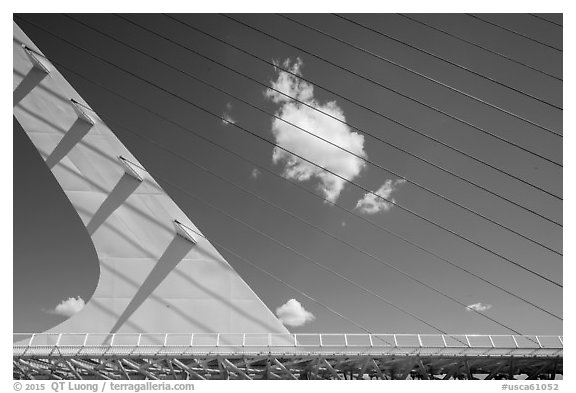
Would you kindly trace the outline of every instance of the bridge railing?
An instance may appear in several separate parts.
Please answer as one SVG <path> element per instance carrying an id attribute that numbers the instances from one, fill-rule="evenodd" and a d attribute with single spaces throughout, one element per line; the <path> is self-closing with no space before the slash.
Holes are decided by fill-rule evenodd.
<path id="1" fill-rule="evenodd" d="M 163 354 L 182 355 L 200 353 L 284 353 L 289 354 L 320 353 L 343 354 L 358 353 L 385 354 L 450 355 L 521 356 L 561 356 L 563 352 L 563 336 L 530 335 L 424 334 L 299 334 L 252 333 L 52 333 L 14 333 L 14 356 L 48 355 L 52 356 L 93 355 L 154 355 Z"/>

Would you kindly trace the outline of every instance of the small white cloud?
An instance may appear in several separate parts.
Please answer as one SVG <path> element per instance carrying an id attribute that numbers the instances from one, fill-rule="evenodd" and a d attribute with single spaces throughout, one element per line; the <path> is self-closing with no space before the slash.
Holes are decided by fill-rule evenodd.
<path id="1" fill-rule="evenodd" d="M 274 148 L 272 157 L 274 164 L 283 164 L 283 177 L 300 181 L 317 180 L 319 188 L 329 202 L 335 202 L 346 185 L 345 179 L 351 181 L 358 176 L 366 164 L 361 158 L 367 157 L 364 147 L 364 136 L 351 130 L 347 125 L 333 118 L 345 121 L 344 113 L 334 100 L 323 104 L 319 103 L 314 97 L 313 85 L 277 68 L 277 79 L 270 82 L 273 89 L 265 90 L 265 97 L 280 106 L 276 114 L 281 119 L 275 118 L 272 122 L 272 133 L 277 145 L 318 165 L 318 167 L 277 147 Z M 301 75 L 302 60 L 298 57 L 294 63 L 288 58 L 282 63 L 283 67 L 296 75 Z M 309 107 L 293 101 L 278 91 L 306 103 Z M 316 108 L 334 117 L 329 117 L 311 108 Z M 291 123 L 309 132 L 307 133 L 287 123 Z M 346 151 L 353 152 L 355 156 Z"/>
<path id="2" fill-rule="evenodd" d="M 492 308 L 492 305 L 490 304 L 479 303 L 481 302 L 473 304 L 467 306 L 466 310 L 469 311 L 475 310 L 475 311 L 479 312 L 483 312 L 488 310 Z"/>
<path id="3" fill-rule="evenodd" d="M 346 221 L 342 221 L 341 224 L 342 227 L 346 227 L 347 224 Z"/>
<path id="4" fill-rule="evenodd" d="M 46 310 L 44 311 L 49 313 L 69 317 L 81 311 L 85 305 L 85 301 L 79 296 L 77 298 L 71 297 L 66 300 L 64 300 L 57 305 L 54 309 Z"/>
<path id="5" fill-rule="evenodd" d="M 222 113 L 221 117 L 222 119 L 222 123 L 225 125 L 229 125 L 230 123 L 234 124 L 236 123 L 235 119 L 232 118 L 230 114 L 231 108 L 232 110 L 232 105 L 231 103 L 227 103 L 226 106 L 226 110 Z"/>
<path id="6" fill-rule="evenodd" d="M 293 326 L 301 326 L 305 324 L 314 320 L 315 316 L 310 312 L 304 309 L 300 302 L 294 299 L 289 299 L 285 304 L 281 306 L 276 309 L 276 315 L 284 325 Z"/>
<path id="7" fill-rule="evenodd" d="M 258 168 L 253 168 L 251 172 L 251 177 L 254 179 L 258 178 L 260 176 L 261 172 Z"/>
<path id="8" fill-rule="evenodd" d="M 224 112 L 221 117 L 222 117 L 222 122 L 224 125 L 235 124 L 235 121 L 228 113 Z"/>
<path id="9" fill-rule="evenodd" d="M 375 214 L 381 211 L 388 211 L 393 207 L 393 203 L 386 201 L 388 200 L 395 203 L 394 199 L 389 197 L 395 190 L 396 192 L 398 186 L 406 182 L 404 179 L 399 179 L 395 181 L 388 179 L 381 187 L 373 193 L 367 193 L 356 203 L 355 209 L 358 209 L 361 213 L 370 214 Z M 373 194 L 379 195 L 379 197 Z"/>

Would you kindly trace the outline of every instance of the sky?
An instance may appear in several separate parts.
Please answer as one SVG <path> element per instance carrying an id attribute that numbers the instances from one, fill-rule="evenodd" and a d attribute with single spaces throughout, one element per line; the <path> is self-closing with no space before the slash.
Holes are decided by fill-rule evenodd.
<path id="1" fill-rule="evenodd" d="M 209 239 L 235 252 L 370 331 L 385 333 L 437 333 L 433 329 L 365 292 L 171 186 L 176 185 L 413 314 L 449 333 L 506 334 L 510 331 L 382 265 L 382 260 L 511 328 L 526 334 L 561 334 L 563 322 L 385 233 L 379 225 L 562 317 L 562 289 L 452 235 L 241 130 L 239 126 L 307 158 L 404 207 L 557 282 L 562 283 L 562 257 L 420 189 L 413 181 L 562 253 L 562 228 L 383 144 L 369 134 L 392 143 L 562 224 L 562 201 L 459 154 L 340 97 L 347 98 L 446 143 L 556 195 L 563 196 L 562 168 L 316 58 L 313 54 L 452 115 L 561 164 L 563 139 L 276 15 L 232 15 L 245 26 L 220 15 L 123 15 L 129 20 L 190 49 L 185 49 L 113 15 L 34 15 L 15 16 L 15 21 L 45 54 Z M 99 272 L 97 256 L 83 225 L 27 136 L 14 119 L 14 332 L 41 332 L 59 323 L 94 292 Z M 290 15 L 295 19 L 562 134 L 562 111 L 334 16 L 320 15 Z M 346 17 L 562 108 L 562 82 L 474 47 L 394 14 L 348 15 Z M 361 329 L 220 249 L 223 255 L 273 312 L 294 332 L 359 333 Z M 465 15 L 416 15 L 412 17 L 561 78 L 563 53 Z M 529 15 L 484 15 L 489 20 L 561 49 L 562 28 Z M 147 141 L 133 135 L 134 131 L 349 243 L 351 248 Z M 90 29 L 87 25 L 230 93 L 224 94 Z M 230 94 L 293 123 L 354 153 L 344 152 L 234 98 Z M 95 81 L 170 120 L 165 120 L 115 96 L 74 73 Z M 268 87 L 284 92 L 347 123 L 355 129 L 290 100 Z M 204 31 L 278 66 L 268 65 L 199 32 Z M 260 165 L 261 169 L 178 127 L 175 123 Z M 166 90 L 162 91 L 87 54 L 92 53 Z M 190 52 L 194 51 L 258 80 L 261 85 Z M 86 53 L 24 21 L 20 17 L 86 49 Z M 287 46 L 244 25 L 249 25 L 307 51 Z M 322 199 L 335 202 L 377 225 L 373 226 Z M 278 67 L 287 68 L 311 82 L 306 82 L 282 72 Z M 323 197 L 317 198 L 290 184 L 287 179 Z M 205 108 L 212 116 L 173 95 Z M 544 15 L 561 24 L 560 15 Z M 67 309 L 57 305 L 73 297 Z"/>

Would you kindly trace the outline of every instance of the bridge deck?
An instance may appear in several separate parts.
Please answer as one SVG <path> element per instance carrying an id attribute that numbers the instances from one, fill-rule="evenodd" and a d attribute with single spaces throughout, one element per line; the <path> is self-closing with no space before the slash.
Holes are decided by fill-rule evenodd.
<path id="1" fill-rule="evenodd" d="M 312 354 L 367 354 L 384 356 L 393 355 L 449 356 L 481 356 L 552 357 L 563 356 L 562 336 L 468 335 L 398 334 L 251 334 L 247 333 L 153 334 L 122 333 L 110 334 L 85 333 L 81 334 L 71 334 L 43 333 L 41 334 L 15 334 L 14 356 L 49 356 L 56 353 L 60 356 L 191 356 L 201 354 L 249 354 L 254 355 L 264 353 L 297 355 Z"/>
<path id="2" fill-rule="evenodd" d="M 67 379 L 90 378 L 135 379 L 149 378 L 172 379 L 406 379 L 503 379 L 554 379 L 563 372 L 563 342 L 561 336 L 447 335 L 403 334 L 144 334 L 17 334 L 13 345 L 14 378 L 60 378 Z"/>

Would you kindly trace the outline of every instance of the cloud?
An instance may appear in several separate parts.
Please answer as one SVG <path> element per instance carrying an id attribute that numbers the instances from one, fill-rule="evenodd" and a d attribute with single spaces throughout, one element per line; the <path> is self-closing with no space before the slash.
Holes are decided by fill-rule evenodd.
<path id="1" fill-rule="evenodd" d="M 392 193 L 397 190 L 398 186 L 407 182 L 403 179 L 399 179 L 395 181 L 388 179 L 378 190 L 374 191 L 375 194 L 367 193 L 356 203 L 355 209 L 358 209 L 361 213 L 373 215 L 381 211 L 389 211 L 393 206 L 393 204 L 385 200 L 385 198 L 395 203 L 394 199 L 389 197 Z M 381 196 L 379 197 L 373 194 Z"/>
<path id="2" fill-rule="evenodd" d="M 229 125 L 230 123 L 234 124 L 236 123 L 235 119 L 232 118 L 230 114 L 231 108 L 232 110 L 232 105 L 231 103 L 227 103 L 226 106 L 226 110 L 222 113 L 221 117 L 222 119 L 222 123 L 225 125 Z"/>
<path id="3" fill-rule="evenodd" d="M 467 306 L 466 310 L 469 311 L 476 310 L 474 311 L 482 312 L 486 311 L 492 308 L 492 305 L 490 304 L 484 304 L 479 302 L 479 303 L 472 304 Z"/>
<path id="4" fill-rule="evenodd" d="M 82 310 L 85 305 L 85 301 L 79 296 L 77 298 L 71 297 L 61 302 L 53 309 L 43 311 L 53 314 L 69 317 L 77 313 Z"/>
<path id="5" fill-rule="evenodd" d="M 273 148 L 273 163 L 283 165 L 283 176 L 287 178 L 302 181 L 316 180 L 318 188 L 330 202 L 336 202 L 347 181 L 321 169 L 324 168 L 350 181 L 357 177 L 365 166 L 365 161 L 314 136 L 316 135 L 365 159 L 367 155 L 364 149 L 364 136 L 350 130 L 348 126 L 313 109 L 296 102 L 272 89 L 267 89 L 264 96 L 280 106 L 276 114 L 280 118 L 310 132 L 311 135 L 285 122 L 275 118 L 272 122 L 272 131 L 276 144 L 318 165 L 322 168 L 313 165 L 277 147 Z M 345 122 L 344 113 L 334 100 L 323 104 L 319 103 L 314 97 L 313 85 L 277 68 L 277 79 L 270 82 L 273 88 L 331 115 Z M 301 75 L 302 60 L 298 57 L 294 63 L 288 58 L 281 65 L 296 75 Z"/>
<path id="6" fill-rule="evenodd" d="M 289 299 L 285 304 L 281 306 L 276 309 L 276 315 L 284 325 L 293 326 L 301 326 L 316 319 L 315 316 L 310 312 L 306 310 L 302 307 L 301 303 L 294 299 Z"/>
<path id="7" fill-rule="evenodd" d="M 253 168 L 251 172 L 251 177 L 254 179 L 258 178 L 261 174 L 261 171 L 259 169 L 255 168 Z"/>
<path id="8" fill-rule="evenodd" d="M 225 125 L 234 124 L 236 123 L 235 119 L 232 118 L 229 114 L 225 113 L 223 113 L 222 116 L 222 123 Z"/>

